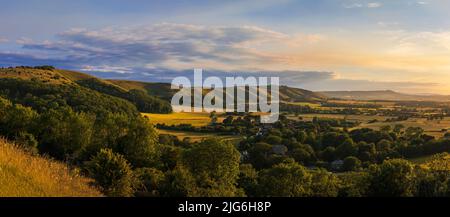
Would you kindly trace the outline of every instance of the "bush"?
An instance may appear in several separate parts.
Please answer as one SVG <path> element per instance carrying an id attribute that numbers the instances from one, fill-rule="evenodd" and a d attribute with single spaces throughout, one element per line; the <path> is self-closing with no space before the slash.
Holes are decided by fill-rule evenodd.
<path id="1" fill-rule="evenodd" d="M 152 168 L 140 168 L 135 171 L 135 176 L 138 180 L 137 187 L 137 191 L 136 195 L 139 196 L 160 196 L 160 193 L 161 187 L 165 179 L 165 176 L 163 172 L 159 170 Z"/>
<path id="2" fill-rule="evenodd" d="M 38 154 L 38 142 L 32 134 L 24 132 L 20 133 L 19 134 L 16 138 L 16 143 L 20 145 L 22 147 L 27 151 L 33 154 Z"/>
<path id="3" fill-rule="evenodd" d="M 282 163 L 276 165 L 269 169 L 262 170 L 259 175 L 258 180 L 258 196 L 285 197 L 305 197 L 311 195 L 311 189 L 312 175 L 302 166 L 296 163 Z"/>
<path id="4" fill-rule="evenodd" d="M 193 146 L 185 151 L 182 156 L 182 163 L 191 174 L 195 177 L 198 195 L 194 196 L 236 196 L 237 193 L 236 184 L 239 174 L 239 167 L 240 155 L 233 145 L 216 139 L 209 139 Z"/>
<path id="5" fill-rule="evenodd" d="M 357 158 L 353 156 L 348 156 L 350 157 L 345 158 L 343 164 L 343 170 L 346 171 L 355 171 L 361 168 L 361 161 Z"/>
<path id="6" fill-rule="evenodd" d="M 133 188 L 134 182 L 133 173 L 129 164 L 124 157 L 119 154 L 114 153 L 109 149 L 101 149 L 96 156 L 93 157 L 92 160 L 86 163 L 86 168 L 90 176 L 95 179 L 96 184 L 98 185 L 107 196 L 117 197 L 124 196 L 133 196 Z"/>
<path id="7" fill-rule="evenodd" d="M 397 197 L 413 196 L 414 188 L 414 184 L 415 174 L 413 169 L 413 165 L 409 162 L 405 160 L 399 159 L 394 159 L 392 160 L 388 160 L 384 162 L 380 165 L 372 165 L 369 169 L 369 186 L 369 195 L 372 196 Z"/>

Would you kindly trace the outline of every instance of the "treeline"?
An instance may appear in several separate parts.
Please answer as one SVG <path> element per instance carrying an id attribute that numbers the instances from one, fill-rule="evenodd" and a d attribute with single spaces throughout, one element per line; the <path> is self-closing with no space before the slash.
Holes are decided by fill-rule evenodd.
<path id="1" fill-rule="evenodd" d="M 20 66 L 12 67 L 8 67 L 8 69 L 20 68 L 21 69 L 36 69 L 45 70 L 49 70 L 51 71 L 57 69 L 53 66 L 49 65 L 44 65 L 40 66 Z M 4 69 L 2 66 L 0 69 Z"/>
<path id="2" fill-rule="evenodd" d="M 382 108 L 382 105 L 373 103 L 339 103 L 325 102 L 320 104 L 322 105 L 320 106 L 325 107 L 335 107 L 352 108 Z"/>
<path id="3" fill-rule="evenodd" d="M 307 105 L 300 105 L 292 104 L 280 103 L 280 111 L 285 112 L 287 112 L 297 114 L 334 114 L 355 115 L 360 114 L 362 113 L 360 109 L 352 107 L 336 108 L 328 110 L 326 109 L 316 109 L 311 107 Z"/>

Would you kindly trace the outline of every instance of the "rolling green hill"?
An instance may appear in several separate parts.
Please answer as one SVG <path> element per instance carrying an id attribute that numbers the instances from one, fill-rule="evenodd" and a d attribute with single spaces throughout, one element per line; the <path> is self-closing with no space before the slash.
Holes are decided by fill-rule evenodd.
<path id="1" fill-rule="evenodd" d="M 170 100 L 173 95 L 178 91 L 176 90 L 172 90 L 170 84 L 166 83 L 155 83 L 134 81 L 114 80 L 108 80 L 108 81 L 128 90 L 134 89 L 146 91 L 148 94 L 156 96 L 163 99 Z M 283 102 L 319 102 L 323 101 L 327 98 L 325 95 L 302 89 L 285 86 L 280 86 L 280 100 Z"/>
<path id="2" fill-rule="evenodd" d="M 105 103 L 114 105 L 106 105 L 106 107 L 116 107 L 116 105 L 125 104 L 117 101 L 121 100 L 111 98 L 119 98 L 127 101 L 134 105 L 140 112 L 167 113 L 171 113 L 171 107 L 169 103 L 156 97 L 152 96 L 141 90 L 128 90 L 109 82 L 83 73 L 71 71 L 50 68 L 32 67 L 16 67 L 12 68 L 0 69 L 0 81 L 2 84 L 0 91 L 9 98 L 15 98 L 19 100 L 16 96 L 20 94 L 20 99 L 25 99 L 31 90 L 34 96 L 39 94 L 39 96 L 60 93 L 64 91 L 64 94 L 60 94 L 64 101 L 63 103 L 71 104 L 75 104 L 75 101 L 81 102 L 85 101 L 88 105 L 90 100 L 97 100 L 101 98 L 107 99 Z M 89 97 L 83 97 L 76 99 L 80 95 L 88 95 Z M 96 94 L 99 97 L 91 97 Z M 22 90 L 27 88 L 29 91 Z M 28 104 L 20 101 L 19 103 Z M 92 104 L 96 106 L 94 101 Z"/>

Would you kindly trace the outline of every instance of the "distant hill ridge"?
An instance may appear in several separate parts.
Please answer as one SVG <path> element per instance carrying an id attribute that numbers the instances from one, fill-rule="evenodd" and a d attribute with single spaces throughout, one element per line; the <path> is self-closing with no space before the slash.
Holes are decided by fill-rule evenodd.
<path id="1" fill-rule="evenodd" d="M 153 95 L 166 100 L 170 100 L 171 98 L 178 90 L 171 89 L 171 84 L 167 83 L 156 83 L 135 81 L 117 80 L 106 80 L 112 83 L 122 87 L 128 90 L 137 89 L 145 91 L 149 94 Z M 290 87 L 286 86 L 280 86 L 279 93 L 281 102 L 321 102 L 326 100 L 327 98 L 325 95 L 311 91 L 303 89 Z"/>
<path id="2" fill-rule="evenodd" d="M 425 95 L 409 94 L 401 93 L 390 90 L 382 90 L 378 91 L 324 91 L 319 93 L 324 95 L 330 98 L 334 98 L 352 100 L 379 100 L 400 101 L 450 101 L 450 96 L 433 94 Z"/>
<path id="3" fill-rule="evenodd" d="M 44 66 L 42 67 L 13 67 L 0 69 L 0 79 L 5 78 L 18 78 L 26 80 L 37 80 L 48 84 L 67 85 L 78 85 L 109 95 L 127 100 L 134 104 L 141 112 L 154 112 L 156 107 L 156 113 L 167 113 L 171 111 L 169 102 L 177 90 L 172 90 L 170 83 L 159 83 L 123 80 L 101 79 L 85 73 L 68 70 L 56 69 L 50 66 Z M 399 93 L 391 90 L 363 91 L 329 91 L 315 92 L 299 88 L 284 86 L 280 86 L 280 99 L 282 103 L 297 102 L 323 102 L 330 98 L 349 100 L 376 100 L 399 101 L 450 101 L 450 96 L 433 94 L 425 95 Z"/>

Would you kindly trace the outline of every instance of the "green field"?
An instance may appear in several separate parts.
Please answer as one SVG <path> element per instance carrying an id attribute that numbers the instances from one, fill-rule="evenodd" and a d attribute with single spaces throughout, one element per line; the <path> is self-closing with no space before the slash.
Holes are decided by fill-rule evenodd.
<path id="1" fill-rule="evenodd" d="M 423 164 L 428 162 L 434 159 L 435 155 L 431 155 L 427 156 L 424 156 L 415 158 L 407 159 L 410 161 L 416 164 Z"/>
<path id="2" fill-rule="evenodd" d="M 239 142 L 241 140 L 241 136 L 223 135 L 211 133 L 204 133 L 192 132 L 184 131 L 166 130 L 158 129 L 159 134 L 167 134 L 176 136 L 178 139 L 182 140 L 186 138 L 190 138 L 190 141 L 195 142 L 210 138 L 217 138 L 225 141 L 229 141 L 235 144 Z"/>

